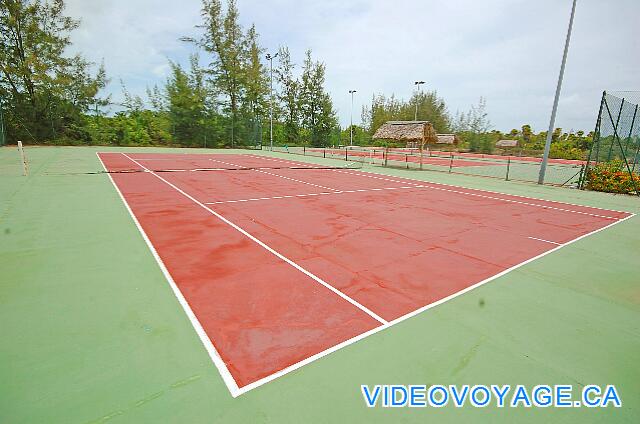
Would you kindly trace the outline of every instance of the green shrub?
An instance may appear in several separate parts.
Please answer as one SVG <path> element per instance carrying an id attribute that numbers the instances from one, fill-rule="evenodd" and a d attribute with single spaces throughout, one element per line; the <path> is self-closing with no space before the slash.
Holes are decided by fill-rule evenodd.
<path id="1" fill-rule="evenodd" d="M 636 173 L 630 174 L 621 160 L 617 160 L 609 162 L 600 163 L 587 171 L 585 178 L 586 183 L 585 187 L 590 190 L 614 193 L 631 194 L 636 192 L 636 187 L 640 188 L 640 175 Z"/>

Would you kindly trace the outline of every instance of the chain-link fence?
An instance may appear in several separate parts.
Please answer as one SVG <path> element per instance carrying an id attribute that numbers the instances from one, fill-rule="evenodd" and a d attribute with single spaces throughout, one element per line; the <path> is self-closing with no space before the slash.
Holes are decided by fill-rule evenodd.
<path id="1" fill-rule="evenodd" d="M 2 98 L 0 98 L 0 146 L 4 146 L 6 143 L 5 127 L 4 114 L 4 104 Z"/>
<path id="2" fill-rule="evenodd" d="M 348 146 L 340 148 L 282 147 L 274 147 L 274 151 L 279 152 L 359 162 L 369 165 L 462 174 L 516 181 L 537 182 L 541 162 L 542 158 L 525 156 L 448 152 L 428 150 L 421 152 L 417 149 Z M 545 182 L 552 185 L 577 187 L 585 168 L 585 162 L 578 160 L 550 159 L 548 164 Z"/>
<path id="3" fill-rule="evenodd" d="M 640 195 L 640 116 L 639 112 L 640 92 L 604 92 L 601 101 L 593 142 L 586 165 L 584 177 L 580 184 L 582 188 L 610 192 L 634 194 Z"/>

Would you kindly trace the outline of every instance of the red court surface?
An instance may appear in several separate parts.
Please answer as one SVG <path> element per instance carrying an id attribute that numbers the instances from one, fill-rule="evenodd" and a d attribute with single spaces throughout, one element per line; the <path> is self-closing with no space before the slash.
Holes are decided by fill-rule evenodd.
<path id="1" fill-rule="evenodd" d="M 162 268 L 177 297 L 234 397 L 336 350 L 452 298 L 577 239 L 618 223 L 632 214 L 393 177 L 347 169 L 296 169 L 315 165 L 253 155 L 219 155 L 124 153 L 100 153 L 99 156 Z"/>

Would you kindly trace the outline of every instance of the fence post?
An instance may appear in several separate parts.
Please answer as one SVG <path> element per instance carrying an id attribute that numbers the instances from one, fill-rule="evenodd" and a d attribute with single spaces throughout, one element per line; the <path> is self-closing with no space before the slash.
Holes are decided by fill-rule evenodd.
<path id="1" fill-rule="evenodd" d="M 306 155 L 306 145 L 303 145 L 303 156 Z"/>
<path id="2" fill-rule="evenodd" d="M 622 111 L 625 101 L 624 97 L 622 99 L 615 125 L 614 126 L 614 131 L 617 131 Z M 613 141 L 615 141 L 615 136 L 611 144 L 608 155 L 607 161 L 611 161 L 611 157 L 613 150 Z M 622 147 L 620 143 L 620 145 L 622 151 Z"/>
<path id="3" fill-rule="evenodd" d="M 383 151 L 384 166 L 387 167 L 388 161 L 388 147 L 385 147 L 385 149 Z"/>
<path id="4" fill-rule="evenodd" d="M 323 158 L 326 158 L 326 147 L 323 147 Z"/>
<path id="5" fill-rule="evenodd" d="M 349 149 L 345 148 L 345 161 L 348 161 L 348 150 Z"/>
<path id="6" fill-rule="evenodd" d="M 510 157 L 509 155 L 507 165 L 505 181 L 509 181 L 510 162 Z"/>
<path id="7" fill-rule="evenodd" d="M 453 162 L 454 158 L 453 152 L 451 152 L 450 163 L 449 169 L 449 173 L 453 172 L 452 171 Z"/>
<path id="8" fill-rule="evenodd" d="M 406 169 L 409 169 L 408 160 L 408 154 L 405 154 L 405 159 Z"/>
<path id="9" fill-rule="evenodd" d="M 583 189 L 583 179 L 585 176 L 585 164 L 582 164 L 581 167 L 579 175 L 578 183 L 578 187 L 579 189 Z"/>

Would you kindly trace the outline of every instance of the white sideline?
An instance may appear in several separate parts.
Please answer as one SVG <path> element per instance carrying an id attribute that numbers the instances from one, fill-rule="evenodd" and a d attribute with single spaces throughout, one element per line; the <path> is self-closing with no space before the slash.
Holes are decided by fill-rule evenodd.
<path id="1" fill-rule="evenodd" d="M 629 212 L 615 211 L 630 214 L 623 218 L 611 218 L 617 220 L 597 230 L 592 231 L 531 258 L 449 296 L 404 315 L 391 321 L 386 322 L 382 325 L 338 344 L 261 379 L 242 387 L 238 388 L 235 381 L 204 331 L 183 298 L 161 260 L 111 176 L 109 177 L 138 228 L 157 261 L 179 300 L 182 298 L 181 303 L 214 363 L 218 369 L 230 392 L 234 398 L 280 377 L 356 342 L 393 326 L 403 321 L 418 315 L 427 310 L 444 303 L 483 285 L 529 263 L 594 234 L 614 226 L 637 215 Z M 159 176 L 146 170 L 158 178 L 162 180 L 215 215 L 219 215 Z M 531 198 L 535 200 L 547 200 Z M 516 197 L 525 197 L 521 196 L 512 195 Z M 212 352 L 216 354 L 212 356 Z"/>
<path id="2" fill-rule="evenodd" d="M 369 336 L 378 333 L 399 323 L 420 314 L 425 311 L 435 307 L 475 289 L 508 273 L 582 239 L 597 233 L 629 219 L 636 215 L 631 213 L 631 215 L 567 242 L 513 266 L 499 273 L 440 300 L 424 306 L 414 311 L 404 315 L 385 324 L 354 337 L 292 365 L 262 379 L 256 381 L 239 389 L 240 395 L 269 382 L 312 362 Z"/>
<path id="3" fill-rule="evenodd" d="M 126 157 L 149 173 L 153 175 L 183 195 L 191 200 L 222 221 L 247 237 L 271 253 L 327 288 L 372 317 L 381 323 L 386 323 L 388 322 L 358 302 L 341 292 L 298 264 L 286 257 L 252 235 L 237 225 L 205 205 L 172 183 L 168 181 L 154 172 L 149 170 L 135 160 L 131 158 L 123 152 L 122 155 Z"/>
<path id="4" fill-rule="evenodd" d="M 184 297 L 163 262 L 123 195 L 113 178 L 111 174 L 107 174 L 111 182 L 141 235 L 159 266 L 162 272 L 169 284 L 173 292 L 195 330 L 209 356 L 220 373 L 223 380 L 233 397 L 238 396 L 239 392 L 238 385 L 226 366 L 223 360 Z M 108 170 L 97 151 L 96 155 L 105 171 L 109 171 Z"/>
<path id="5" fill-rule="evenodd" d="M 611 210 L 603 209 L 595 207 L 578 205 L 568 203 L 532 198 L 524 196 L 513 195 L 478 189 L 470 189 L 453 185 L 424 181 L 422 184 L 424 188 L 483 198 L 536 207 L 591 216 L 607 219 L 612 219 L 617 220 L 621 218 L 602 215 L 586 212 L 546 205 L 486 195 L 438 187 L 432 187 L 431 185 L 447 186 L 477 191 L 516 197 L 533 200 L 538 200 L 542 201 L 569 205 L 614 212 L 629 213 L 629 212 Z M 396 179 L 380 177 L 366 171 L 349 171 L 331 169 L 330 171 L 352 175 L 357 175 L 370 178 L 399 183 L 419 185 L 417 183 L 413 183 L 406 181 L 401 181 Z M 289 162 L 286 160 L 281 160 L 269 158 L 264 159 L 285 162 Z M 404 177 L 398 177 L 405 179 Z"/>

